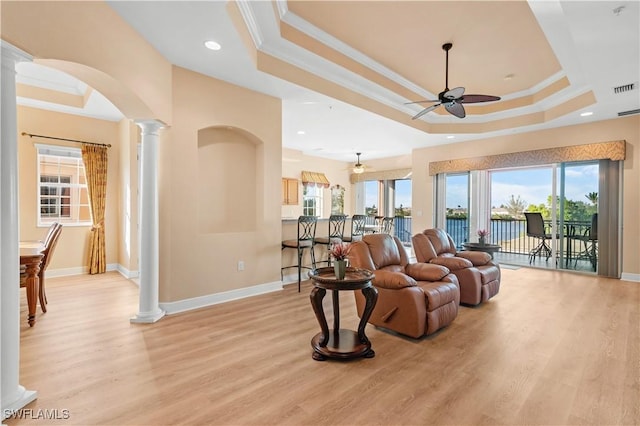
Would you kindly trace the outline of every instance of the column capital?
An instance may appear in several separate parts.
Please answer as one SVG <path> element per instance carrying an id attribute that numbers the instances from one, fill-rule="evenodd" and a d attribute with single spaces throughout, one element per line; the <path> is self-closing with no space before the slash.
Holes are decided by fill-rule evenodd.
<path id="1" fill-rule="evenodd" d="M 138 120 L 134 120 L 134 123 L 141 128 L 143 135 L 150 134 L 154 135 L 158 135 L 159 130 L 167 126 L 166 124 L 159 120 L 151 119 L 140 119 Z"/>
<path id="2" fill-rule="evenodd" d="M 5 41 L 0 39 L 1 60 L 2 66 L 10 69 L 15 71 L 15 64 L 19 62 L 29 62 L 33 61 L 33 57 L 27 53 L 9 43 Z"/>

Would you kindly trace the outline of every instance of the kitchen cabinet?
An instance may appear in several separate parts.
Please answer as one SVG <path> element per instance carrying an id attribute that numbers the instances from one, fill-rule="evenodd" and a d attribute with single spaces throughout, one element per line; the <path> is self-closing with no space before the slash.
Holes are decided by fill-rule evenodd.
<path id="1" fill-rule="evenodd" d="M 298 205 L 299 201 L 299 183 L 298 179 L 290 178 L 282 178 L 282 205 Z"/>

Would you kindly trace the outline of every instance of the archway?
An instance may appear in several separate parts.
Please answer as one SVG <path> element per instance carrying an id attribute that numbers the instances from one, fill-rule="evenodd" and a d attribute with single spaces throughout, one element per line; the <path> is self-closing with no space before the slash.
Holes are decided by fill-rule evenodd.
<path id="1" fill-rule="evenodd" d="M 20 330 L 19 310 L 15 310 L 19 297 L 18 288 L 11 285 L 19 281 L 17 264 L 18 230 L 19 216 L 18 177 L 17 114 L 15 68 L 16 63 L 31 59 L 28 54 L 2 41 L 3 70 L 2 77 L 2 175 L 1 185 L 3 197 L 2 210 L 3 225 L 2 230 L 2 337 L 2 401 L 3 417 L 27 404 L 37 397 L 36 391 L 28 391 L 19 385 L 19 358 Z M 153 118 L 152 113 L 134 92 L 99 70 L 68 61 L 44 60 L 39 62 L 74 75 L 91 86 L 97 86 L 112 97 L 111 101 L 142 128 L 143 168 L 146 172 L 142 177 L 143 192 L 156 193 L 155 176 L 157 172 L 157 145 L 159 141 L 159 129 L 163 127 L 163 123 Z M 150 244 L 142 244 L 142 257 L 151 258 L 143 275 L 148 277 L 146 285 L 141 278 L 140 293 L 140 310 L 131 322 L 154 322 L 165 314 L 158 307 L 157 255 L 153 258 L 157 250 L 157 221 L 147 233 Z M 153 198 L 148 202 L 141 203 L 142 216 L 157 217 L 157 199 Z M 130 131 L 125 133 L 117 140 L 134 149 L 138 141 L 138 136 Z M 132 127 L 128 119 L 122 127 Z M 138 167 L 132 167 L 130 173 L 135 174 Z M 137 216 L 131 216 L 131 220 L 137 221 Z"/>

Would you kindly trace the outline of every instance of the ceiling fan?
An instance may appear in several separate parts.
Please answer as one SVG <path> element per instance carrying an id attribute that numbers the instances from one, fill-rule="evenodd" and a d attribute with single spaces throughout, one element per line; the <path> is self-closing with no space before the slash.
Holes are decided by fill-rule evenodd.
<path id="1" fill-rule="evenodd" d="M 462 119 L 466 116 L 465 110 L 462 103 L 477 103 L 501 100 L 498 96 L 472 94 L 468 95 L 464 95 L 465 87 L 457 87 L 450 90 L 448 87 L 448 55 L 449 51 L 452 47 L 452 43 L 446 43 L 441 47 L 446 53 L 446 72 L 445 89 L 438 94 L 438 99 L 434 100 L 424 100 L 405 103 L 411 104 L 439 102 L 426 108 L 411 118 L 416 119 L 442 105 L 444 105 L 446 110 L 451 114 Z"/>

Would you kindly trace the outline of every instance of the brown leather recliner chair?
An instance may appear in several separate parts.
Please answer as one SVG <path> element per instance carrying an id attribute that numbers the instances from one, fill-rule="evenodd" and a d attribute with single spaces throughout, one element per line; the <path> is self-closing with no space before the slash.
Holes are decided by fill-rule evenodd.
<path id="1" fill-rule="evenodd" d="M 443 229 L 428 229 L 412 237 L 413 246 L 417 261 L 445 266 L 458 278 L 460 289 L 460 303 L 468 305 L 477 305 L 496 295 L 499 291 L 501 275 L 499 265 L 493 262 L 489 254 L 477 251 L 464 251 L 458 252 L 452 239 Z"/>
<path id="2" fill-rule="evenodd" d="M 451 323 L 457 317 L 459 301 L 459 290 L 456 277 L 450 274 L 446 267 L 436 265 L 409 263 L 407 254 L 399 239 L 387 234 L 372 234 L 364 236 L 362 240 L 351 244 L 349 258 L 350 266 L 371 270 L 376 275 L 372 282 L 378 291 L 377 303 L 370 318 L 369 323 L 415 338 L 431 334 Z M 366 301 L 360 291 L 355 293 L 358 314 L 361 318 Z"/>

